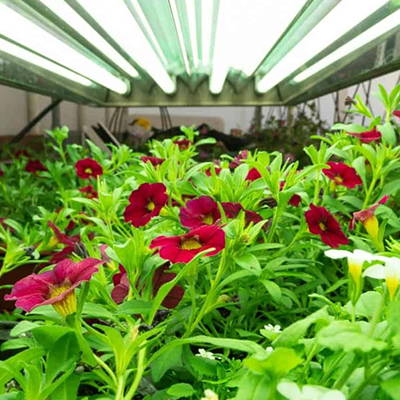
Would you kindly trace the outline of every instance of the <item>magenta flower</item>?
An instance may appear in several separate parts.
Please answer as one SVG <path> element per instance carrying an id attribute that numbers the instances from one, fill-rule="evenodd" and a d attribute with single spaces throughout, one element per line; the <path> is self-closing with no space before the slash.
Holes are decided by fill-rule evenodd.
<path id="1" fill-rule="evenodd" d="M 98 266 L 104 262 L 96 259 L 89 258 L 76 263 L 70 260 L 66 259 L 58 263 L 52 270 L 37 274 L 32 274 L 22 279 L 15 284 L 10 294 L 3 298 L 8 301 L 16 301 L 16 306 L 28 312 L 39 306 L 51 304 L 61 315 L 66 316 L 76 311 L 76 297 L 73 289 L 79 286 L 81 282 L 90 280 L 92 276 L 98 270 Z"/>
<path id="2" fill-rule="evenodd" d="M 141 159 L 141 161 L 146 162 L 144 163 L 150 162 L 153 166 L 157 166 L 162 164 L 165 160 L 165 159 L 160 158 L 152 156 L 142 156 Z"/>
<path id="3" fill-rule="evenodd" d="M 400 118 L 400 110 L 395 110 L 393 113 L 393 115 L 399 118 Z"/>
<path id="4" fill-rule="evenodd" d="M 213 249 L 205 255 L 210 256 L 217 254 L 225 248 L 225 234 L 223 230 L 217 226 L 213 225 L 212 226 L 204 225 L 185 234 L 177 236 L 160 236 L 154 239 L 150 244 L 150 248 L 159 248 L 159 254 L 161 258 L 171 261 L 171 263 L 188 263 L 199 253 L 205 250 Z"/>
<path id="5" fill-rule="evenodd" d="M 183 226 L 190 228 L 195 228 L 204 225 L 213 225 L 221 218 L 217 203 L 210 197 L 206 196 L 201 196 L 201 197 L 188 201 L 185 206 L 180 209 L 180 221 Z"/>

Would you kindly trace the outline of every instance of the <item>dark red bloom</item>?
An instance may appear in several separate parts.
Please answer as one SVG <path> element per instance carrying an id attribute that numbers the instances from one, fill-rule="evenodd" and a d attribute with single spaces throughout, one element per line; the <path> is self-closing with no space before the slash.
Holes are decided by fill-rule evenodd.
<path id="1" fill-rule="evenodd" d="M 94 189 L 93 185 L 89 185 L 84 187 L 83 187 L 79 189 L 80 192 L 86 194 L 86 197 L 90 199 L 98 198 L 98 192 Z"/>
<path id="2" fill-rule="evenodd" d="M 53 231 L 59 243 L 66 245 L 63 249 L 53 254 L 50 260 L 49 259 L 50 265 L 61 261 L 67 258 L 74 253 L 76 248 L 80 242 L 80 235 L 69 236 L 61 232 L 59 228 L 53 223 L 49 220 L 48 225 Z"/>
<path id="3" fill-rule="evenodd" d="M 289 199 L 289 204 L 295 207 L 298 207 L 301 202 L 301 197 L 299 195 L 295 194 Z M 285 183 L 286 182 L 282 181 L 280 183 L 280 190 L 284 189 Z"/>
<path id="4" fill-rule="evenodd" d="M 113 278 L 114 287 L 112 291 L 111 296 L 116 303 L 118 304 L 122 303 L 129 293 L 129 282 L 126 271 L 123 266 L 119 265 L 120 272 L 114 275 Z M 156 296 L 161 286 L 175 278 L 177 274 L 165 271 L 167 271 L 169 267 L 168 265 L 163 265 L 155 270 L 153 277 L 153 296 Z M 180 286 L 176 284 L 170 291 L 164 299 L 162 303 L 163 306 L 171 309 L 176 307 L 181 300 L 184 294 L 184 289 Z"/>
<path id="5" fill-rule="evenodd" d="M 240 203 L 230 202 L 222 202 L 221 204 L 224 210 L 226 217 L 231 219 L 236 218 L 239 213 L 243 210 L 245 214 L 245 221 L 246 225 L 250 224 L 251 223 L 257 223 L 263 220 L 263 218 L 257 213 L 253 211 L 249 210 L 245 210 Z"/>
<path id="6" fill-rule="evenodd" d="M 154 166 L 160 165 L 166 160 L 164 159 L 151 156 L 142 156 L 141 159 L 141 161 L 146 162 L 144 163 L 149 162 Z"/>
<path id="7" fill-rule="evenodd" d="M 322 171 L 327 177 L 333 181 L 338 185 L 344 186 L 348 188 L 353 188 L 358 185 L 362 185 L 362 181 L 355 169 L 343 163 L 337 162 L 327 162 L 330 168 L 328 169 L 322 169 Z"/>
<path id="8" fill-rule="evenodd" d="M 12 290 L 11 294 L 4 296 L 5 300 L 16 300 L 16 306 L 28 312 L 39 306 L 51 304 L 61 314 L 65 316 L 70 314 L 76 311 L 76 298 L 74 294 L 74 290 L 81 282 L 90 280 L 92 276 L 97 270 L 98 265 L 103 262 L 100 260 L 89 258 L 77 263 L 67 259 L 57 263 L 53 270 L 48 271 L 38 274 L 32 274 L 22 279 L 15 284 Z"/>
<path id="9" fill-rule="evenodd" d="M 372 130 L 359 133 L 346 132 L 350 135 L 359 138 L 362 143 L 369 143 L 375 141 L 377 141 L 381 139 L 382 135 L 376 128 L 372 129 Z"/>
<path id="10" fill-rule="evenodd" d="M 0 177 L 3 176 L 4 176 L 4 171 L 0 169 Z"/>
<path id="11" fill-rule="evenodd" d="M 159 254 L 161 258 L 171 261 L 173 263 L 188 263 L 199 253 L 205 250 L 214 249 L 206 254 L 206 256 L 212 256 L 222 251 L 225 246 L 225 234 L 223 230 L 217 226 L 213 225 L 204 225 L 183 235 L 166 237 L 167 236 L 161 236 L 154 239 L 150 244 L 150 248 L 159 248 Z"/>
<path id="12" fill-rule="evenodd" d="M 354 229 L 354 227 L 355 221 L 359 221 L 363 223 L 364 223 L 371 218 L 374 217 L 376 209 L 381 205 L 386 203 L 389 199 L 389 195 L 388 197 L 387 195 L 382 197 L 379 201 L 375 203 L 371 206 L 366 209 L 358 211 L 353 213 L 353 218 L 350 224 L 350 229 Z"/>
<path id="13" fill-rule="evenodd" d="M 190 140 L 186 139 L 180 139 L 182 140 L 178 140 L 174 141 L 174 144 L 178 145 L 179 149 L 181 150 L 185 150 L 189 148 L 192 143 Z"/>
<path id="14" fill-rule="evenodd" d="M 130 203 L 125 210 L 124 217 L 126 222 L 131 222 L 133 226 L 138 227 L 146 225 L 153 217 L 158 216 L 162 208 L 167 204 L 168 196 L 166 193 L 166 188 L 164 184 L 160 183 L 144 183 L 136 190 L 132 192 L 129 198 Z"/>
<path id="15" fill-rule="evenodd" d="M 218 207 L 217 203 L 210 197 L 206 196 L 201 196 L 201 197 L 188 201 L 185 206 L 180 208 L 180 221 L 183 226 L 190 228 L 195 228 L 204 225 L 213 225 L 219 220 L 221 216 Z"/>
<path id="16" fill-rule="evenodd" d="M 222 170 L 222 168 L 218 167 L 214 167 L 215 173 L 217 175 L 219 175 Z M 209 169 L 205 170 L 205 174 L 208 176 L 212 176 L 211 168 L 207 168 Z"/>
<path id="17" fill-rule="evenodd" d="M 82 179 L 97 178 L 95 177 L 100 176 L 103 174 L 103 170 L 101 165 L 96 161 L 93 159 L 89 158 L 85 158 L 76 162 L 75 166 L 76 172 L 78 177 Z"/>
<path id="18" fill-rule="evenodd" d="M 4 218 L 0 217 L 0 226 L 7 230 L 11 231 L 9 232 L 14 232 L 14 229 L 11 227 L 5 222 L 6 218 Z"/>
<path id="19" fill-rule="evenodd" d="M 235 156 L 233 160 L 230 162 L 229 167 L 232 169 L 234 169 L 240 165 L 243 161 L 244 160 L 248 158 L 248 150 L 242 150 L 239 154 Z"/>
<path id="20" fill-rule="evenodd" d="M 15 152 L 15 156 L 16 158 L 25 157 L 29 158 L 30 156 L 29 152 L 25 150 L 18 150 Z"/>
<path id="21" fill-rule="evenodd" d="M 251 168 L 248 173 L 246 177 L 246 180 L 249 181 L 253 181 L 258 179 L 261 178 L 261 175 L 259 171 L 255 168 Z"/>
<path id="22" fill-rule="evenodd" d="M 26 165 L 25 167 L 25 171 L 32 173 L 35 173 L 41 171 L 47 171 L 47 168 L 38 160 L 29 160 Z"/>
<path id="23" fill-rule="evenodd" d="M 322 241 L 331 247 L 336 248 L 342 244 L 344 245 L 349 243 L 349 241 L 343 232 L 338 222 L 326 208 L 318 206 L 311 204 L 309 210 L 305 214 L 305 216 L 310 232 L 314 234 L 320 235 Z"/>
<path id="24" fill-rule="evenodd" d="M 393 115 L 399 118 L 400 118 L 400 110 L 395 110 L 393 113 Z"/>

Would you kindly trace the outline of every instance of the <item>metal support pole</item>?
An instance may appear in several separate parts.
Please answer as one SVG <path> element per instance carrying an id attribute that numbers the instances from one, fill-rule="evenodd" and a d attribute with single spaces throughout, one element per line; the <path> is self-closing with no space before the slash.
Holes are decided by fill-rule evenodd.
<path id="1" fill-rule="evenodd" d="M 60 108 L 59 104 L 53 108 L 51 112 L 52 114 L 52 129 L 55 129 L 56 127 L 60 127 L 61 123 L 61 117 Z M 55 102 L 57 99 L 53 97 L 51 102 Z"/>
<path id="2" fill-rule="evenodd" d="M 61 103 L 62 99 L 57 99 L 44 109 L 31 121 L 8 143 L 13 144 L 20 142 L 32 128 L 48 114 L 52 109 L 56 107 Z"/>

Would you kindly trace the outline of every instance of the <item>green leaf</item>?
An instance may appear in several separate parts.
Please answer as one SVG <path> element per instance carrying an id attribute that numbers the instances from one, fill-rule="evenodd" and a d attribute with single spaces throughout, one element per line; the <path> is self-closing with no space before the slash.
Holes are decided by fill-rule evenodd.
<path id="1" fill-rule="evenodd" d="M 369 291 L 362 294 L 356 304 L 355 311 L 356 315 L 365 317 L 369 319 L 373 316 L 376 310 L 379 306 L 381 301 L 382 296 L 380 293 L 373 291 Z M 349 302 L 346 306 L 346 309 L 348 309 L 350 313 L 352 306 Z"/>
<path id="2" fill-rule="evenodd" d="M 247 254 L 243 254 L 234 256 L 234 260 L 238 265 L 244 269 L 252 272 L 256 275 L 260 275 L 262 271 L 258 259 L 253 255 L 249 253 L 245 253 Z"/>
<path id="3" fill-rule="evenodd" d="M 335 123 L 331 128 L 331 130 L 342 130 L 353 133 L 361 133 L 366 131 L 367 130 L 364 126 L 357 124 L 351 124 Z"/>
<path id="4" fill-rule="evenodd" d="M 61 384 L 57 387 L 51 395 L 50 400 L 69 400 L 76 399 L 80 381 L 80 376 L 78 375 L 72 374 Z"/>
<path id="5" fill-rule="evenodd" d="M 18 336 L 22 334 L 30 331 L 35 328 L 40 326 L 39 324 L 34 322 L 24 320 L 20 322 L 10 331 L 10 336 Z"/>
<path id="6" fill-rule="evenodd" d="M 316 337 L 319 344 L 334 351 L 343 351 L 348 352 L 357 350 L 363 352 L 369 352 L 373 350 L 382 350 L 387 347 L 386 343 L 382 341 L 373 339 L 362 332 L 360 325 L 347 321 L 333 321 L 331 324 L 319 331 Z"/>
<path id="7" fill-rule="evenodd" d="M 272 343 L 273 347 L 281 346 L 285 346 L 289 347 L 297 344 L 300 339 L 304 337 L 309 327 L 313 324 L 320 320 L 325 321 L 329 321 L 330 318 L 325 306 L 324 307 L 305 318 L 290 325 L 290 326 L 283 330 L 279 337 Z"/>
<path id="8" fill-rule="evenodd" d="M 168 394 L 179 398 L 184 397 L 188 397 L 194 394 L 195 392 L 194 388 L 190 384 L 184 383 L 178 383 L 171 386 L 166 390 Z"/>
<path id="9" fill-rule="evenodd" d="M 270 280 L 261 280 L 261 282 L 267 290 L 271 296 L 276 302 L 280 302 L 281 301 L 282 293 L 280 287 L 274 282 Z"/>
<path id="10" fill-rule="evenodd" d="M 55 342 L 53 347 L 50 351 L 47 357 L 46 372 L 46 381 L 51 382 L 55 379 L 57 375 L 70 369 L 73 364 L 75 364 L 78 359 L 80 353 L 79 349 L 79 345 L 74 332 L 68 332 L 61 337 Z"/>
<path id="11" fill-rule="evenodd" d="M 117 313 L 120 314 L 127 314 L 131 315 L 138 314 L 147 315 L 150 311 L 152 307 L 152 302 L 149 302 L 141 300 L 129 300 L 119 305 L 117 309 Z"/>
<path id="12" fill-rule="evenodd" d="M 58 326 L 44 326 L 36 328 L 32 329 L 32 334 L 37 343 L 45 349 L 49 350 L 53 347 L 55 342 L 61 337 L 67 333 L 72 331 L 70 328 Z"/>
<path id="13" fill-rule="evenodd" d="M 248 370 L 247 372 L 240 380 L 238 384 L 238 391 L 236 396 L 233 400 L 264 400 L 271 399 L 275 398 L 275 394 L 276 390 L 275 387 L 276 385 L 272 379 L 268 375 L 264 375 L 256 374 Z"/>
<path id="14" fill-rule="evenodd" d="M 180 346 L 178 347 L 172 347 L 166 351 L 151 364 L 151 372 L 152 378 L 156 383 L 161 379 L 168 370 L 172 368 L 182 366 L 182 347 Z"/>
<path id="15" fill-rule="evenodd" d="M 381 386 L 386 393 L 390 396 L 392 400 L 400 400 L 400 374 L 386 380 L 381 383 Z"/>
<path id="16" fill-rule="evenodd" d="M 86 316 L 88 317 L 97 318 L 102 318 L 107 319 L 114 320 L 115 318 L 114 314 L 112 313 L 103 306 L 99 304 L 94 303 L 86 302 L 83 307 L 82 313 Z"/>
<path id="17" fill-rule="evenodd" d="M 390 122 L 388 122 L 383 125 L 378 125 L 378 129 L 382 134 L 382 142 L 390 145 L 395 145 L 397 141 L 396 133 L 393 127 Z"/>
<path id="18" fill-rule="evenodd" d="M 268 372 L 275 376 L 275 377 L 280 378 L 286 375 L 290 371 L 301 363 L 302 359 L 298 357 L 296 353 L 293 349 L 281 347 L 278 347 L 269 355 L 265 359 L 261 359 L 256 355 L 245 360 L 244 365 L 253 371 L 257 373 L 263 373 Z"/>

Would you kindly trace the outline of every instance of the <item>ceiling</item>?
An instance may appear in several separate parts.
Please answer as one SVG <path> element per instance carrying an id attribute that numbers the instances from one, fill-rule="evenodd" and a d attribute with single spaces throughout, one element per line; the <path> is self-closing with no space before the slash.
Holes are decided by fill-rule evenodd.
<path id="1" fill-rule="evenodd" d="M 296 104 L 377 76 L 400 69 L 400 0 L 129 0 L 0 0 L 0 83 L 75 102 L 103 106 L 275 105 Z"/>

